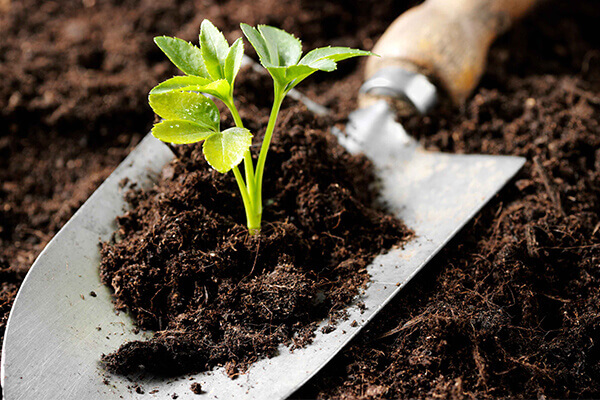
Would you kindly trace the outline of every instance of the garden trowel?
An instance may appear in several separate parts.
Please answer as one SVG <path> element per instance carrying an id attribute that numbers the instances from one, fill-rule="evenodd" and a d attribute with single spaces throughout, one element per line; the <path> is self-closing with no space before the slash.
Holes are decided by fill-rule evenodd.
<path id="1" fill-rule="evenodd" d="M 5 400 L 30 399 L 86 399 L 193 398 L 190 386 L 193 381 L 201 383 L 204 399 L 283 399 L 290 395 L 324 366 L 393 298 L 523 165 L 524 159 L 516 157 L 447 154 L 425 151 L 395 120 L 395 112 L 427 112 L 435 103 L 441 89 L 456 103 L 463 101 L 474 87 L 482 70 L 486 51 L 493 38 L 532 5 L 534 1 L 448 0 L 429 0 L 422 5 L 402 15 L 391 27 L 373 50 L 383 56 L 368 63 L 366 81 L 361 90 L 361 101 L 366 107 L 351 114 L 345 132 L 334 131 L 348 151 L 364 153 L 371 159 L 381 181 L 381 194 L 390 211 L 403 220 L 417 235 L 405 245 L 378 256 L 367 269 L 372 279 L 348 310 L 348 318 L 338 323 L 333 331 L 327 334 L 318 329 L 312 344 L 292 351 L 282 346 L 277 356 L 254 363 L 247 372 L 232 381 L 221 367 L 209 372 L 169 379 L 142 377 L 132 378 L 108 374 L 100 363 L 101 355 L 115 351 L 126 341 L 143 340 L 151 333 L 138 332 L 127 313 L 115 313 L 110 290 L 99 281 L 99 240 L 108 241 L 116 228 L 115 219 L 127 208 L 120 182 L 125 178 L 143 187 L 151 186 L 162 169 L 174 156 L 169 148 L 150 135 L 141 142 L 50 242 L 32 266 L 17 295 L 7 325 L 2 355 L 2 386 Z M 390 102 L 377 100 L 391 96 L 395 99 Z"/>

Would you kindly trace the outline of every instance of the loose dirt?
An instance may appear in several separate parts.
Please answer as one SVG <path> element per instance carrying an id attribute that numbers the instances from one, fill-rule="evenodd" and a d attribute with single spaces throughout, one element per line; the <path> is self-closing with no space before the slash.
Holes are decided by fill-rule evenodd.
<path id="1" fill-rule="evenodd" d="M 349 155 L 326 130 L 331 119 L 318 119 L 300 104 L 284 110 L 272 142 L 265 174 L 263 228 L 259 236 L 249 236 L 238 189 L 232 174 L 219 174 L 205 163 L 201 144 L 176 148 L 179 157 L 166 167 L 158 184 L 150 191 L 131 190 L 127 196 L 132 209 L 120 218 L 116 243 L 104 243 L 102 250 L 101 278 L 114 290 L 117 308 L 131 312 L 141 328 L 158 330 L 152 340 L 127 343 L 104 359 L 109 369 L 121 373 L 145 371 L 157 374 L 178 374 L 205 370 L 215 365 L 224 365 L 232 377 L 244 371 L 250 363 L 262 357 L 275 355 L 280 342 L 295 347 L 309 345 L 317 323 L 325 319 L 334 322 L 368 279 L 365 267 L 378 254 L 409 239 L 413 234 L 400 222 L 376 207 L 376 183 L 371 164 L 365 157 Z M 269 116 L 244 112 L 244 124 L 261 137 Z M 264 86 L 266 79 L 246 68 L 238 83 L 241 93 L 249 86 Z M 260 141 L 255 140 L 255 149 L 260 148 Z M 233 123 L 230 117 L 224 127 Z"/>
<path id="2" fill-rule="evenodd" d="M 596 32 L 600 9 L 594 0 L 570 2 L 549 1 L 493 46 L 486 72 L 473 97 L 460 110 L 441 110 L 426 118 L 404 121 L 410 133 L 420 137 L 427 146 L 446 151 L 525 155 L 529 161 L 522 173 L 507 187 L 343 354 L 301 393 L 304 397 L 375 398 L 416 397 L 600 397 L 598 362 L 600 227 L 600 161 L 599 146 L 600 40 Z M 1 3 L 0 14 L 0 76 L 0 192 L 1 206 L 0 259 L 2 286 L 0 294 L 3 329 L 13 298 L 26 270 L 44 245 L 150 127 L 152 113 L 146 106 L 146 92 L 157 82 L 175 73 L 150 41 L 153 35 L 169 34 L 195 41 L 200 20 L 208 16 L 232 38 L 239 36 L 238 22 L 275 24 L 301 36 L 307 49 L 329 43 L 369 49 L 388 24 L 414 2 L 370 1 L 197 1 L 193 2 L 100 0 L 43 2 L 24 0 Z M 307 93 L 341 113 L 352 108 L 360 78 L 356 63 L 349 63 L 334 75 L 322 75 L 303 88 Z"/>

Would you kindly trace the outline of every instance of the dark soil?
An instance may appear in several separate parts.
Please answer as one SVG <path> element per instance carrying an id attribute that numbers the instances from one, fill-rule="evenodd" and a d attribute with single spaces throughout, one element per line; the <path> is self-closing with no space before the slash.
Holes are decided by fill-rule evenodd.
<path id="1" fill-rule="evenodd" d="M 150 341 L 126 343 L 118 351 L 103 358 L 109 369 L 121 373 L 148 371 L 156 374 L 197 372 L 218 364 L 225 365 L 232 377 L 244 371 L 248 364 L 262 357 L 275 355 L 279 343 L 302 346 L 310 342 L 316 323 L 326 318 L 336 320 L 368 278 L 365 268 L 373 257 L 412 235 L 401 222 L 376 208 L 375 179 L 370 162 L 363 156 L 350 156 L 326 130 L 329 120 L 319 121 L 301 105 L 286 110 L 274 136 L 265 173 L 263 228 L 259 236 L 249 236 L 238 189 L 232 174 L 221 174 L 210 168 L 204 159 L 201 144 L 176 148 L 179 157 L 163 169 L 161 181 L 149 191 L 130 190 L 127 199 L 133 208 L 118 219 L 118 241 L 102 245 L 101 279 L 114 290 L 117 310 L 129 310 L 141 328 L 159 330 Z M 239 87 L 264 86 L 266 79 L 246 72 L 250 78 L 240 79 Z M 264 126 L 267 119 L 255 114 L 253 121 L 245 120 L 245 127 Z"/>
<path id="2" fill-rule="evenodd" d="M 325 371 L 298 393 L 299 397 L 358 399 L 385 398 L 600 398 L 600 163 L 600 36 L 596 33 L 600 7 L 592 2 L 570 2 L 551 4 L 523 22 L 494 47 L 480 88 L 462 110 L 442 109 L 430 117 L 404 120 L 405 127 L 432 149 L 452 152 L 521 155 L 529 160 L 519 175 L 436 259 Z"/>
<path id="3" fill-rule="evenodd" d="M 190 389 L 193 393 L 198 395 L 203 393 L 202 387 L 200 383 L 195 382 L 190 385 Z"/>
<path id="4" fill-rule="evenodd" d="M 301 393 L 302 397 L 340 398 L 475 397 L 482 398 L 513 397 L 600 398 L 598 359 L 600 263 L 600 161 L 599 147 L 600 39 L 597 33 L 600 7 L 595 0 L 550 1 L 505 36 L 491 49 L 489 66 L 478 90 L 462 109 L 440 111 L 422 120 L 405 121 L 410 130 L 429 146 L 447 151 L 525 155 L 530 160 L 522 172 L 382 314 L 339 358 Z M 307 48 L 330 43 L 369 49 L 390 21 L 414 2 L 370 1 L 198 1 L 194 2 L 113 0 L 65 1 L 0 1 L 0 127 L 0 224 L 1 308 L 4 324 L 24 272 L 54 233 L 148 129 L 153 116 L 145 104 L 148 89 L 174 72 L 150 41 L 153 35 L 166 33 L 194 40 L 201 20 L 208 16 L 232 38 L 238 36 L 237 22 L 264 22 L 281 26 L 302 36 Z M 341 113 L 352 108 L 360 77 L 350 62 L 337 73 L 312 80 L 303 90 Z"/>
<path id="5" fill-rule="evenodd" d="M 244 0 L 210 1 L 69 0 L 47 2 L 36 0 L 0 0 L 0 77 L 0 279 L 0 337 L 4 331 L 10 308 L 23 277 L 39 253 L 58 230 L 149 130 L 154 116 L 147 104 L 147 92 L 158 82 L 177 72 L 151 40 L 155 35 L 168 34 L 196 41 L 198 28 L 203 18 L 209 18 L 232 39 L 240 36 L 239 23 L 271 23 L 301 35 L 307 49 L 324 44 L 342 44 L 355 47 L 371 48 L 373 39 L 385 29 L 384 25 L 367 23 L 371 20 L 389 21 L 393 16 L 384 17 L 391 8 L 395 14 L 406 8 L 406 4 L 393 6 L 391 0 L 380 3 L 389 8 L 373 8 L 370 3 L 358 0 L 338 3 L 311 1 L 306 2 L 261 0 L 251 3 Z M 351 60 L 335 75 L 344 76 L 352 72 L 356 64 Z M 264 106 L 263 98 L 247 92 L 246 97 L 258 100 L 257 104 Z M 360 24 L 358 31 L 353 27 L 357 17 Z"/>

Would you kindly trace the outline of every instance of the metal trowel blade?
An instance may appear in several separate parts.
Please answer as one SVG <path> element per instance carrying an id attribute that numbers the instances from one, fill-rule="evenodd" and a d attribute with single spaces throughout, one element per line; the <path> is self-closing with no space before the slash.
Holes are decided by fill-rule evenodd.
<path id="1" fill-rule="evenodd" d="M 126 377 L 107 374 L 99 363 L 102 354 L 114 351 L 127 341 L 143 338 L 145 333 L 135 334 L 133 322 L 125 313 L 115 314 L 109 289 L 100 283 L 98 240 L 108 240 L 116 227 L 115 220 L 126 208 L 119 182 L 126 177 L 142 186 L 148 186 L 173 155 L 167 147 L 149 134 L 90 198 L 54 238 L 37 259 L 23 283 L 14 303 L 6 329 L 2 358 L 2 383 L 4 398 L 8 400 L 29 399 L 114 399 L 165 398 L 176 392 L 180 398 L 190 398 L 190 376 L 173 379 L 156 379 L 142 378 L 134 383 Z M 381 182 L 382 195 L 390 210 L 416 232 L 415 238 L 403 247 L 394 249 L 377 257 L 368 268 L 372 280 L 357 300 L 367 308 L 349 306 L 349 319 L 340 322 L 332 333 L 324 334 L 318 328 L 313 344 L 292 351 L 282 346 L 278 356 L 258 361 L 235 380 L 229 379 L 222 368 L 192 376 L 202 385 L 203 399 L 283 399 L 290 395 L 323 367 L 393 298 L 523 165 L 524 159 L 515 157 L 447 154 L 426 151 L 407 135 L 384 103 L 378 103 L 369 109 L 356 112 L 351 116 L 346 135 L 337 132 L 341 142 L 352 152 L 364 152 L 373 162 Z M 136 384 L 145 392 L 143 396 L 131 388 Z"/>

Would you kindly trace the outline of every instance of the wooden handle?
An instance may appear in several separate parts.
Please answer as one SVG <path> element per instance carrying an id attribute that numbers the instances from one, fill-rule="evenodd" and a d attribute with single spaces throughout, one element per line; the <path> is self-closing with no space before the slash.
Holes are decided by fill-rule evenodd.
<path id="1" fill-rule="evenodd" d="M 514 21 L 528 12 L 539 0 L 428 0 L 404 13 L 393 22 L 374 47 L 373 51 L 381 56 L 368 58 L 365 74 L 366 80 L 383 67 L 401 67 L 408 70 L 422 73 L 444 89 L 452 101 L 457 105 L 463 103 L 478 83 L 485 66 L 488 49 L 495 38 L 509 28 Z"/>

